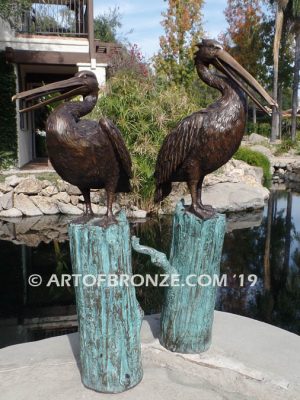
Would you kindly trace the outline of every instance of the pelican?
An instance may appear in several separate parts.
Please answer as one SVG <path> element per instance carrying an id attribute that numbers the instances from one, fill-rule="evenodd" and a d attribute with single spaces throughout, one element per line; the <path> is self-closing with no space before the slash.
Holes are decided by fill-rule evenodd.
<path id="1" fill-rule="evenodd" d="M 155 202 L 160 202 L 172 191 L 172 182 L 187 182 L 192 201 L 189 211 L 202 219 L 208 219 L 213 217 L 215 212 L 211 206 L 202 204 L 202 184 L 206 175 L 216 170 L 229 161 L 239 147 L 244 133 L 246 121 L 246 98 L 245 94 L 249 95 L 256 105 L 266 113 L 270 115 L 270 109 L 262 104 L 257 95 L 263 98 L 270 107 L 278 105 L 254 78 L 232 57 L 224 50 L 220 43 L 214 40 L 206 39 L 197 45 L 198 50 L 195 54 L 195 64 L 198 75 L 203 82 L 221 92 L 221 97 L 214 103 L 203 110 L 196 112 L 182 120 L 178 125 L 165 139 L 159 152 L 154 176 L 156 181 Z M 213 73 L 210 69 L 211 65 L 223 74 Z"/>
<path id="2" fill-rule="evenodd" d="M 97 103 L 99 88 L 95 74 L 90 71 L 82 71 L 75 74 L 73 78 L 53 83 L 14 95 L 12 100 L 21 99 L 28 101 L 40 99 L 49 94 L 58 94 L 50 99 L 44 99 L 37 103 L 19 111 L 25 112 L 39 108 L 56 101 L 70 98 L 79 95 L 83 95 L 83 101 L 63 102 L 51 112 L 46 123 L 46 141 L 49 158 L 55 170 L 62 179 L 78 187 L 83 195 L 85 203 L 85 214 L 93 215 L 89 190 L 105 188 L 107 196 L 107 219 L 114 219 L 112 209 L 115 193 L 120 192 L 130 192 L 131 169 L 132 165 L 130 155 L 119 130 L 109 119 L 103 118 L 98 122 L 81 118 L 91 112 Z"/>

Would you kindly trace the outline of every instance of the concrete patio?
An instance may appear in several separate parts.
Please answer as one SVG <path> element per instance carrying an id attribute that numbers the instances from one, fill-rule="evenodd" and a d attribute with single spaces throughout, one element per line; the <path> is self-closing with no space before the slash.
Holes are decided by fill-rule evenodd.
<path id="1" fill-rule="evenodd" d="M 169 352 L 160 346 L 157 338 L 159 331 L 159 315 L 145 317 L 142 328 L 142 345 L 144 377 L 141 383 L 127 392 L 116 395 L 100 394 L 84 388 L 80 380 L 79 363 L 79 346 L 77 333 L 25 344 L 11 346 L 0 350 L 0 400 L 58 400 L 131 399 L 156 400 L 175 399 L 228 400 L 300 400 L 300 338 L 296 335 L 264 323 L 235 315 L 221 312 L 215 312 L 212 346 L 207 353 L 192 355 L 186 355 Z"/>

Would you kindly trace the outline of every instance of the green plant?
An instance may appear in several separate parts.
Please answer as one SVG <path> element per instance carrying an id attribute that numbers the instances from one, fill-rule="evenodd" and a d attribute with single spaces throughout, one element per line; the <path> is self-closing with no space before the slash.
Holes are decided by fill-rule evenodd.
<path id="1" fill-rule="evenodd" d="M 0 94 L 1 92 L 0 101 L 0 138 L 1 136 L 0 145 L 0 152 L 11 152 L 16 159 L 17 147 L 17 136 L 16 115 L 16 111 L 15 104 L 11 100 L 11 98 L 16 92 L 15 76 L 13 66 L 6 63 L 4 53 L 0 51 Z"/>
<path id="2" fill-rule="evenodd" d="M 278 145 L 276 149 L 275 154 L 277 156 L 286 153 L 290 150 L 292 149 L 296 149 L 298 145 L 297 142 L 293 141 L 289 138 L 282 140 L 281 144 Z"/>
<path id="3" fill-rule="evenodd" d="M 244 161 L 250 165 L 255 166 L 261 167 L 263 169 L 264 183 L 266 184 L 270 181 L 271 177 L 270 167 L 271 169 L 271 167 L 269 159 L 266 156 L 259 152 L 251 150 L 251 149 L 244 147 L 240 147 L 238 151 L 235 153 L 234 157 L 235 159 Z"/>
<path id="4" fill-rule="evenodd" d="M 14 152 L 8 152 L 10 151 L 4 152 L 6 151 L 0 151 L 0 170 L 4 170 L 9 168 L 10 167 L 15 165 L 16 164 L 16 160 Z"/>
<path id="5" fill-rule="evenodd" d="M 270 137 L 271 133 L 271 127 L 270 123 L 265 123 L 261 122 L 256 124 L 251 123 L 253 122 L 248 122 L 247 125 L 247 134 L 256 133 L 261 135 L 265 137 Z"/>
<path id="6" fill-rule="evenodd" d="M 143 76 L 130 72 L 120 72 L 108 81 L 108 94 L 101 96 L 95 108 L 89 118 L 99 119 L 104 115 L 114 121 L 122 133 L 133 160 L 133 175 L 132 183 L 133 191 L 131 195 L 134 203 L 142 207 L 151 208 L 154 189 L 154 180 L 153 176 L 157 154 L 164 138 L 177 123 L 184 117 L 201 108 L 193 95 L 183 87 L 170 84 L 161 79 L 156 79 L 152 76 Z"/>

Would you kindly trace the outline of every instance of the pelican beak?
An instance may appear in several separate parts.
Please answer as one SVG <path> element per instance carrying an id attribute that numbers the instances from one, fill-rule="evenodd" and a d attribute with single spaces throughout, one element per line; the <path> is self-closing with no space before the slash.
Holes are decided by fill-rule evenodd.
<path id="1" fill-rule="evenodd" d="M 40 101 L 28 107 L 19 110 L 19 112 L 25 112 L 37 109 L 54 102 L 75 96 L 84 93 L 85 85 L 82 78 L 74 76 L 76 77 L 65 80 L 53 83 L 46 85 L 33 89 L 27 91 L 21 92 L 17 94 L 12 97 L 12 101 L 16 101 L 18 99 L 22 99 L 27 102 L 40 99 L 50 94 L 54 95 L 53 97 Z"/>
<path id="2" fill-rule="evenodd" d="M 248 71 L 247 71 L 228 53 L 224 49 L 218 50 L 214 64 L 215 67 L 225 74 L 230 78 L 235 81 L 238 85 L 253 101 L 259 108 L 269 115 L 271 115 L 271 110 L 270 108 L 274 107 L 278 108 L 278 105 L 273 99 Z M 257 97 L 257 94 L 268 103 L 269 107 L 264 106 L 261 102 Z M 247 85 L 250 87 L 248 89 Z"/>

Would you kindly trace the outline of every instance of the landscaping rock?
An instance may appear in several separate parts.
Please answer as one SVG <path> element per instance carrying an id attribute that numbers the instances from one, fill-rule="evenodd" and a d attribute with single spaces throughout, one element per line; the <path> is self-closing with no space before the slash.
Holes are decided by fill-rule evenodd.
<path id="1" fill-rule="evenodd" d="M 21 181 L 15 188 L 15 192 L 18 193 L 33 195 L 33 194 L 37 194 L 42 191 L 42 186 L 41 181 L 35 178 L 33 178 L 29 177 L 31 178 L 26 178 Z"/>
<path id="2" fill-rule="evenodd" d="M 5 179 L 5 184 L 9 186 L 14 187 L 18 185 L 24 178 L 18 177 L 17 175 L 13 175 L 8 177 Z"/>
<path id="3" fill-rule="evenodd" d="M 67 184 L 66 190 L 69 195 L 81 195 L 81 191 L 76 186 L 69 184 Z"/>
<path id="4" fill-rule="evenodd" d="M 79 201 L 79 196 L 73 195 L 71 195 L 70 198 L 71 205 L 72 204 L 76 206 L 78 205 Z"/>
<path id="5" fill-rule="evenodd" d="M 2 195 L 0 198 L 0 209 L 8 210 L 9 209 L 13 208 L 13 191 L 7 193 Z"/>
<path id="6" fill-rule="evenodd" d="M 14 196 L 14 202 L 15 208 L 16 208 L 22 212 L 25 216 L 36 216 L 41 215 L 43 214 L 41 210 L 37 207 L 29 197 L 22 193 Z"/>
<path id="7" fill-rule="evenodd" d="M 263 208 L 269 196 L 269 192 L 266 188 L 257 186 L 251 186 L 248 184 L 241 182 L 237 183 L 225 182 L 216 185 L 205 187 L 203 190 L 203 203 L 211 205 L 219 212 L 236 212 L 257 209 Z M 181 198 L 172 196 L 171 201 L 167 201 L 166 204 L 162 208 L 164 214 L 173 214 L 176 205 Z M 186 205 L 191 204 L 190 194 L 183 197 Z"/>
<path id="8" fill-rule="evenodd" d="M 127 217 L 141 219 L 145 219 L 147 216 L 147 211 L 137 209 L 139 210 L 128 210 L 126 213 Z"/>
<path id="9" fill-rule="evenodd" d="M 0 192 L 2 193 L 6 193 L 11 191 L 12 190 L 12 186 L 10 186 L 4 183 L 5 184 L 1 183 L 0 184 Z"/>
<path id="10" fill-rule="evenodd" d="M 64 192 L 60 192 L 60 193 L 53 195 L 53 197 L 52 198 L 58 201 L 66 204 L 70 203 L 71 198 L 70 197 L 68 194 L 69 193 Z"/>
<path id="11" fill-rule="evenodd" d="M 50 186 L 45 187 L 47 188 L 41 189 L 43 190 L 39 193 L 43 196 L 45 196 L 50 197 L 56 194 L 58 194 L 58 190 L 56 186 L 52 185 Z"/>
<path id="12" fill-rule="evenodd" d="M 16 208 L 9 208 L 11 209 L 7 210 L 0 211 L 0 217 L 15 218 L 20 217 L 22 216 L 22 212 Z"/>
<path id="13" fill-rule="evenodd" d="M 59 209 L 56 203 L 56 201 L 51 198 L 49 198 L 42 196 L 33 196 L 30 198 L 37 207 L 41 210 L 43 214 L 50 215 L 58 214 L 59 213 Z"/>
<path id="14" fill-rule="evenodd" d="M 249 136 L 248 141 L 249 143 L 258 144 L 259 144 L 263 142 L 269 142 L 268 138 L 263 136 L 256 133 L 253 133 Z"/>
<path id="15" fill-rule="evenodd" d="M 52 186 L 53 184 L 51 181 L 47 180 L 43 180 L 41 181 L 42 187 L 43 189 L 49 186 Z"/>
<path id="16" fill-rule="evenodd" d="M 77 207 L 71 204 L 66 204 L 58 201 L 57 204 L 58 207 L 60 212 L 63 214 L 78 215 L 80 215 L 84 212 Z"/>
<path id="17" fill-rule="evenodd" d="M 67 190 L 66 189 L 68 185 L 68 183 L 60 179 L 58 180 L 57 180 L 56 184 L 58 188 L 59 192 L 63 192 Z"/>

